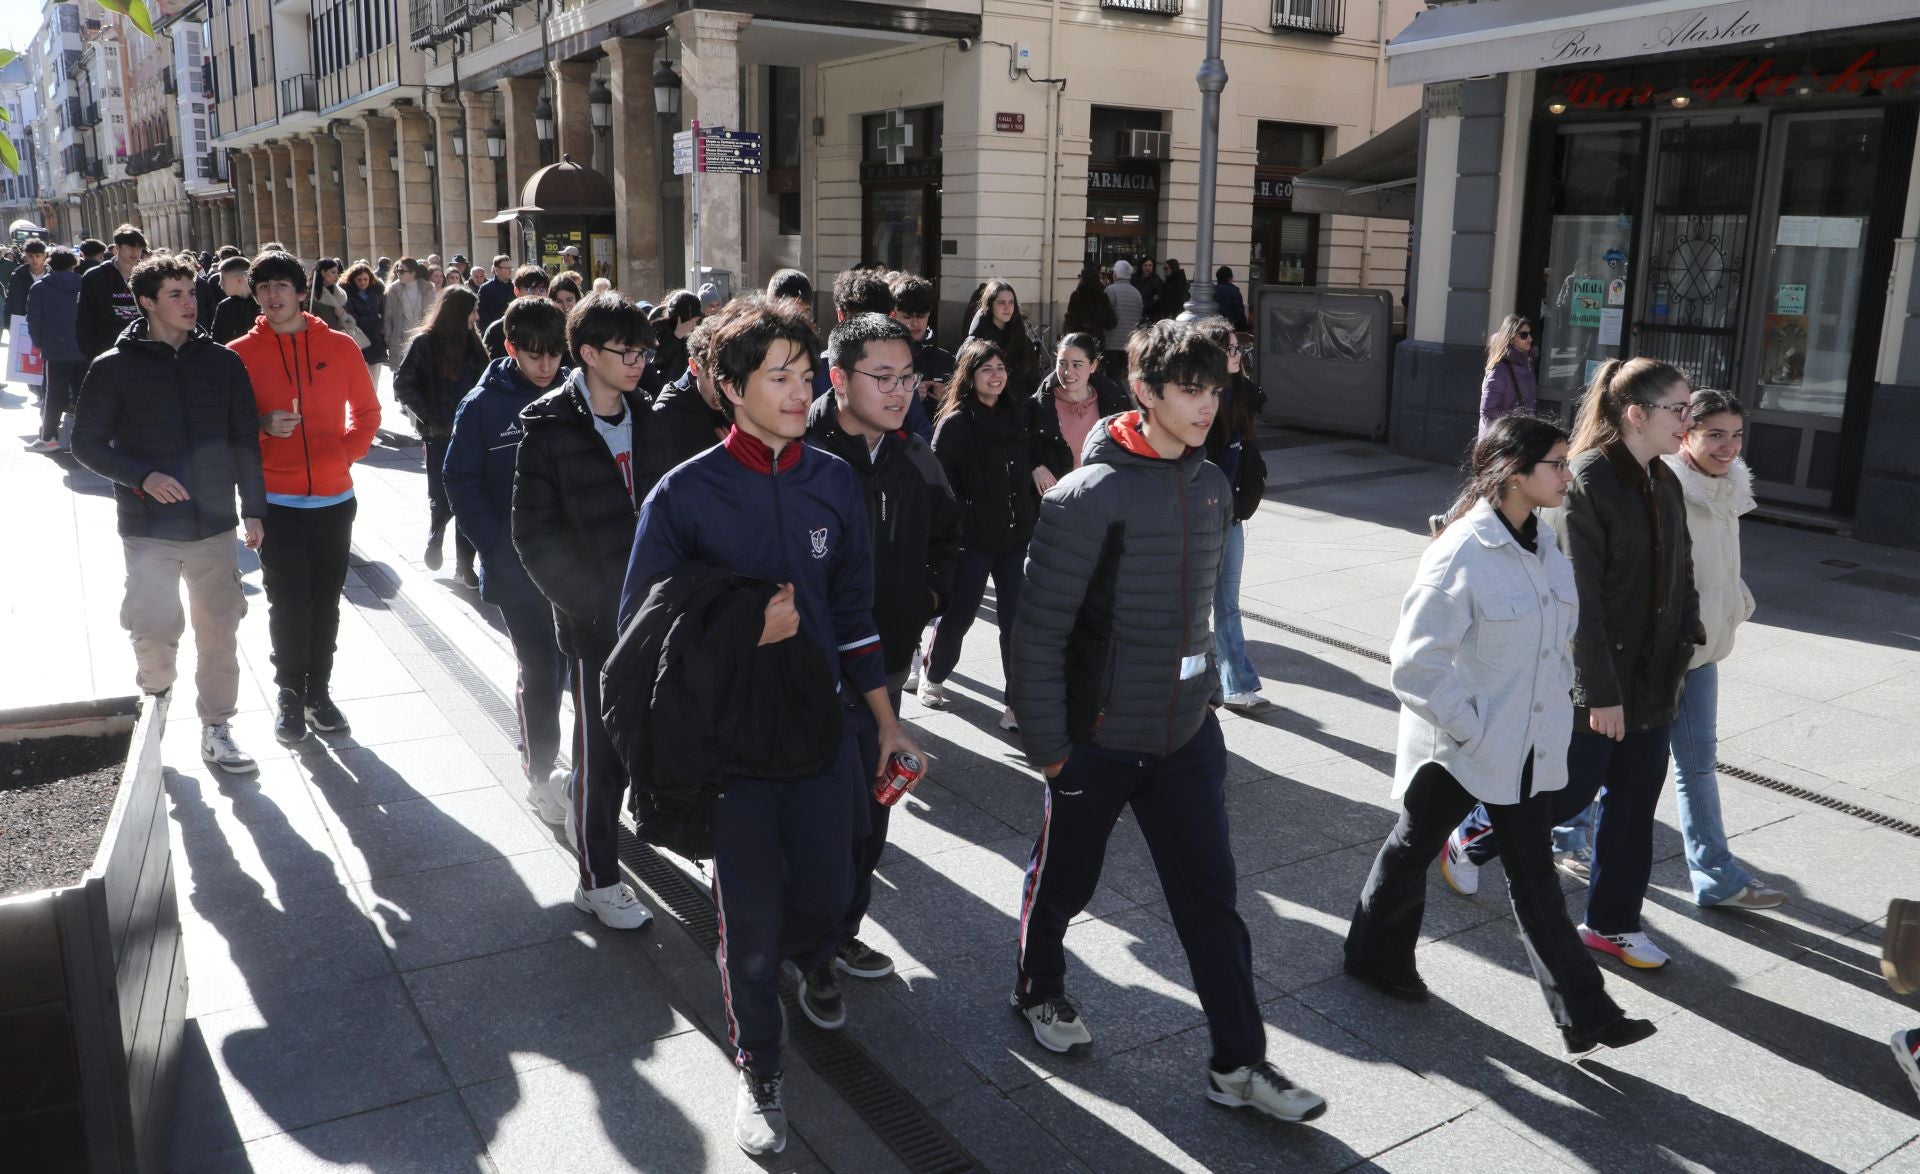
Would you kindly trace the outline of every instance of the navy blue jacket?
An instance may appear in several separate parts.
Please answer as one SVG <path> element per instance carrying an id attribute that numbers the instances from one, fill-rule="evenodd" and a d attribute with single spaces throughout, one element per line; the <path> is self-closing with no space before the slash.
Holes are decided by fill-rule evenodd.
<path id="1" fill-rule="evenodd" d="M 47 362 L 79 362 L 85 357 L 80 349 L 77 333 L 78 301 L 81 277 L 75 270 L 49 271 L 30 288 L 25 309 L 32 341 Z"/>
<path id="2" fill-rule="evenodd" d="M 477 289 L 479 321 L 479 328 L 483 331 L 501 318 L 508 306 L 516 298 L 511 281 L 502 281 L 497 277 L 491 277 Z"/>
<path id="3" fill-rule="evenodd" d="M 862 486 L 855 472 L 840 458 L 795 439 L 782 449 L 776 466 L 768 446 L 735 428 L 724 442 L 674 468 L 653 488 L 642 508 L 620 602 L 619 621 L 622 630 L 646 600 L 649 585 L 656 577 L 690 562 L 713 563 L 741 575 L 794 586 L 801 633 L 827 652 L 831 679 L 845 679 L 861 694 L 886 685 L 880 637 L 873 616 L 874 580 L 868 519 Z"/>
<path id="4" fill-rule="evenodd" d="M 481 598 L 501 606 L 544 599 L 525 570 L 511 540 L 510 517 L 517 452 L 525 430 L 519 413 L 542 394 L 522 374 L 511 358 L 489 364 L 476 387 L 456 407 L 444 468 L 444 486 L 460 531 L 481 555 Z"/>

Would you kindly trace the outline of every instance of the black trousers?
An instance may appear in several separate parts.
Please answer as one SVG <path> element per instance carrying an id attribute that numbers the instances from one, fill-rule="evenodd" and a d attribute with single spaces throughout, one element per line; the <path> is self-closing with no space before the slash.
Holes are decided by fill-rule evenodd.
<path id="1" fill-rule="evenodd" d="M 1488 805 L 1484 808 L 1502 837 L 1511 902 L 1529 960 L 1555 1023 L 1584 1032 L 1596 1031 L 1621 1017 L 1622 1011 L 1604 991 L 1604 978 L 1572 926 L 1553 864 L 1550 837 L 1554 821 L 1550 813 L 1561 793 L 1551 792 L 1510 805 Z M 1416 773 L 1404 798 L 1400 818 L 1378 854 L 1354 914 L 1345 947 L 1347 964 L 1356 969 L 1386 977 L 1402 977 L 1415 973 L 1414 955 L 1424 911 L 1427 871 L 1461 818 L 1478 803 L 1443 766 L 1429 762 Z M 1523 796 L 1531 783 L 1531 764 L 1523 778 Z"/>
<path id="2" fill-rule="evenodd" d="M 293 690 L 310 701 L 328 693 L 338 634 L 341 596 L 347 573 L 353 523 L 358 501 L 351 498 L 336 505 L 311 509 L 268 504 L 259 556 L 269 611 L 269 627 L 276 688 Z"/>
<path id="3" fill-rule="evenodd" d="M 63 416 L 68 412 L 77 396 L 80 380 L 86 367 L 83 361 L 49 361 L 45 365 L 42 389 L 43 396 L 40 440 L 53 440 L 58 438 Z"/>
<path id="4" fill-rule="evenodd" d="M 568 795 L 582 888 L 590 890 L 609 886 L 620 882 L 616 835 L 627 779 L 624 764 L 610 741 L 601 716 L 600 672 L 611 649 L 603 647 L 571 661 L 575 714 L 572 763 Z"/>
<path id="5" fill-rule="evenodd" d="M 990 577 L 996 591 L 996 619 L 1004 679 L 1010 679 L 1010 640 L 1024 579 L 1025 548 L 1011 553 L 999 554 L 963 547 L 956 567 L 953 590 L 943 615 L 938 619 L 924 669 L 929 680 L 943 684 L 960 659 L 964 639 L 976 619 Z"/>
<path id="6" fill-rule="evenodd" d="M 885 848 L 893 807 L 879 803 L 871 797 L 871 782 L 879 773 L 877 728 L 863 699 L 856 699 L 847 712 L 847 720 L 854 732 L 861 777 L 868 792 L 866 804 L 867 824 L 864 831 L 856 826 L 854 888 L 852 901 L 845 919 L 840 943 L 855 937 L 871 902 L 873 873 Z M 906 674 L 904 670 L 887 678 L 888 697 L 894 714 L 898 716 Z"/>
<path id="7" fill-rule="evenodd" d="M 1599 934 L 1623 934 L 1641 931 L 1640 915 L 1653 865 L 1652 839 L 1657 803 L 1666 778 L 1671 741 L 1669 724 L 1627 733 L 1620 743 L 1577 724 L 1568 749 L 1568 787 L 1550 797 L 1549 827 L 1564 824 L 1599 798 L 1600 809 L 1595 831 L 1585 924 Z M 1503 852 L 1500 836 L 1477 809 L 1460 826 L 1468 858 L 1480 864 Z"/>
<path id="8" fill-rule="evenodd" d="M 430 531 L 441 534 L 453 519 L 453 511 L 444 486 L 444 464 L 451 438 L 425 440 L 424 445 L 430 512 Z M 456 568 L 470 568 L 474 562 L 475 549 L 455 525 Z"/>
<path id="9" fill-rule="evenodd" d="M 1218 721 L 1211 713 L 1188 743 L 1165 756 L 1128 754 L 1076 743 L 1062 771 L 1047 783 L 1045 818 L 1028 865 L 1021 910 L 1017 989 L 1022 1001 L 1064 994 L 1066 964 L 1063 943 L 1068 923 L 1084 909 L 1097 886 L 1110 833 L 1123 807 L 1131 806 L 1150 852 L 1210 1030 L 1213 1070 L 1225 1072 L 1265 1058 L 1265 1031 L 1253 980 L 1250 935 L 1236 908 L 1236 877 L 1224 798 L 1226 751 Z"/>
<path id="10" fill-rule="evenodd" d="M 518 665 L 516 704 L 523 772 L 531 783 L 544 788 L 557 759 L 560 740 L 559 712 L 566 664 L 558 647 L 552 610 L 544 599 L 535 599 L 500 606 Z"/>

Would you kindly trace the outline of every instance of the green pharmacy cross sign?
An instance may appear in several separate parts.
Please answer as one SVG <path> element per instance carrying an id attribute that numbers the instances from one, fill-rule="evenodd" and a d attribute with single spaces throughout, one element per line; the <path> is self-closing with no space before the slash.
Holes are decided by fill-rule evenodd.
<path id="1" fill-rule="evenodd" d="M 875 146 L 883 154 L 885 163 L 894 165 L 905 164 L 907 149 L 913 146 L 913 128 L 907 121 L 905 109 L 895 108 L 887 111 L 875 133 Z"/>

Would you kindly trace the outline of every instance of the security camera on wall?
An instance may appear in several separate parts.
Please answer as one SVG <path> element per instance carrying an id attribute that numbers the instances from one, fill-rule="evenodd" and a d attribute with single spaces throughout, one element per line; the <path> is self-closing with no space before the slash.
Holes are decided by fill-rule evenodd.
<path id="1" fill-rule="evenodd" d="M 969 52 L 974 48 L 975 42 L 972 38 L 962 37 L 957 40 L 957 44 L 960 52 Z"/>

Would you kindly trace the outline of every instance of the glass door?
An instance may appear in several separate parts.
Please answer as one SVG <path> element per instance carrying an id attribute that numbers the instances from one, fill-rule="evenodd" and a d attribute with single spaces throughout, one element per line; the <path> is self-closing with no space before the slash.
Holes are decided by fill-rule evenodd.
<path id="1" fill-rule="evenodd" d="M 1555 132 L 1547 202 L 1550 213 L 1544 282 L 1537 320 L 1540 352 L 1538 384 L 1543 410 L 1574 404 L 1600 362 L 1623 355 L 1622 325 L 1630 293 L 1630 259 L 1634 252 L 1635 209 L 1642 193 L 1641 161 L 1644 156 L 1645 130 L 1640 124 L 1561 128 Z"/>
<path id="2" fill-rule="evenodd" d="M 1635 308 L 1633 354 L 1660 359 L 1678 368 L 1695 387 L 1735 388 L 1739 330 L 1748 280 L 1761 160 L 1762 124 L 1757 118 L 1658 120 L 1654 127 L 1655 150 L 1641 289 Z"/>
<path id="3" fill-rule="evenodd" d="M 1742 395 L 1752 410 L 1745 456 L 1764 497 L 1820 508 L 1831 508 L 1840 472 L 1841 430 L 1855 348 L 1866 255 L 1867 230 L 1874 198 L 1882 135 L 1882 115 L 1878 110 L 1792 115 L 1777 120 L 1768 167 L 1757 270 L 1760 277 L 1749 315 Z"/>

